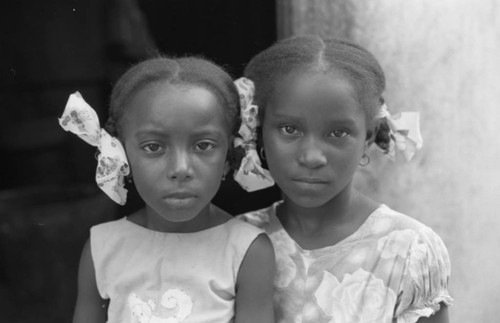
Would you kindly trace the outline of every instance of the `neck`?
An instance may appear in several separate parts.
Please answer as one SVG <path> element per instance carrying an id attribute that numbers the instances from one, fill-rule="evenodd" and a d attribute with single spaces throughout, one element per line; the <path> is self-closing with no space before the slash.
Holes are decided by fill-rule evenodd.
<path id="1" fill-rule="evenodd" d="M 351 182 L 336 196 L 321 206 L 308 208 L 296 204 L 285 196 L 282 209 L 279 215 L 281 222 L 285 225 L 291 225 L 299 229 L 303 232 L 314 232 L 332 225 L 338 226 L 354 220 L 352 215 L 354 207 L 362 199 L 362 195 L 357 191 L 352 188 Z"/>
<path id="2" fill-rule="evenodd" d="M 152 209 L 146 205 L 143 214 L 143 220 L 140 224 L 149 229 L 156 231 L 164 232 L 187 233 L 200 231 L 214 226 L 214 211 L 215 206 L 209 204 L 204 208 L 193 218 L 187 221 L 176 222 L 167 220 Z"/>

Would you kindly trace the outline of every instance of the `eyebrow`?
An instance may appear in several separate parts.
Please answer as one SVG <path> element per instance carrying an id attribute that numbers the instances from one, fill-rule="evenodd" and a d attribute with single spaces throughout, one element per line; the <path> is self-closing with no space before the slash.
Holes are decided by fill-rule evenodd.
<path id="1" fill-rule="evenodd" d="M 280 113 L 271 112 L 271 116 L 275 118 L 282 119 L 286 119 L 291 120 L 293 121 L 302 119 L 301 117 L 289 115 L 279 114 Z"/>
<path id="2" fill-rule="evenodd" d="M 350 118 L 343 118 L 345 119 L 341 119 L 331 120 L 332 125 L 333 124 L 339 124 L 352 126 L 356 125 L 356 121 L 354 119 Z"/>
<path id="3" fill-rule="evenodd" d="M 214 127 L 204 127 L 198 130 L 194 130 L 191 134 L 193 136 L 216 135 L 221 137 L 225 136 L 225 131 L 221 129 Z M 151 135 L 155 136 L 164 137 L 169 136 L 167 132 L 163 130 L 152 128 L 150 129 L 140 130 L 134 134 L 134 137 L 138 138 L 142 136 L 147 136 Z"/>
<path id="4" fill-rule="evenodd" d="M 141 130 L 135 133 L 134 136 L 135 137 L 137 138 L 143 136 L 147 135 L 164 136 L 166 132 L 154 129 L 149 129 L 147 130 Z"/>
<path id="5" fill-rule="evenodd" d="M 356 124 L 356 120 L 352 118 L 341 118 L 337 119 L 331 120 L 326 119 L 327 122 L 334 124 L 339 124 L 354 125 Z M 293 121 L 299 121 L 303 119 L 302 117 L 287 115 L 271 112 L 271 116 L 278 119 L 283 119 Z"/>

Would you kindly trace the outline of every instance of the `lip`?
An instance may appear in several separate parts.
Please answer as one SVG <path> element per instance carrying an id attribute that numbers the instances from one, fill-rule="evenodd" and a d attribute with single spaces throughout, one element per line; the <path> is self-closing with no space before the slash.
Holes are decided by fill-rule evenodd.
<path id="1" fill-rule="evenodd" d="M 327 184 L 328 182 L 328 181 L 322 178 L 314 177 L 303 177 L 299 178 L 294 178 L 293 181 L 301 183 L 312 184 Z"/>
<path id="2" fill-rule="evenodd" d="M 195 194 L 188 192 L 181 191 L 179 192 L 174 192 L 167 195 L 163 198 L 163 201 L 172 208 L 177 209 L 181 209 L 188 208 L 194 205 L 197 196 Z"/>
<path id="3" fill-rule="evenodd" d="M 169 194 L 164 197 L 167 199 L 185 199 L 192 198 L 196 197 L 196 195 L 192 193 L 185 191 L 177 191 L 179 192 L 174 192 Z"/>

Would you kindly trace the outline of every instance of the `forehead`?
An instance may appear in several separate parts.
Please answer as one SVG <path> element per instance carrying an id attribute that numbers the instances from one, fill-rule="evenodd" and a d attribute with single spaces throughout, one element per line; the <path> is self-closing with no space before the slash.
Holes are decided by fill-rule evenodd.
<path id="1" fill-rule="evenodd" d="M 273 96 L 270 101 L 270 105 L 266 109 L 266 116 L 268 109 L 270 113 L 283 112 L 293 112 L 307 115 L 313 112 L 320 113 L 322 117 L 327 117 L 336 114 L 341 114 L 344 112 L 349 112 L 364 113 L 357 99 L 355 87 L 348 80 L 348 79 L 337 73 L 308 72 L 291 74 L 283 78 L 277 86 Z"/>
<path id="2" fill-rule="evenodd" d="M 333 100 L 346 99 L 356 99 L 356 93 L 355 88 L 348 78 L 344 77 L 341 73 L 329 72 L 314 72 L 316 71 L 300 72 L 301 71 L 284 76 L 279 82 L 276 87 L 276 91 L 273 99 L 277 100 L 289 98 L 296 100 L 314 99 L 314 101 L 329 99 Z"/>
<path id="3" fill-rule="evenodd" d="M 210 91 L 203 87 L 195 85 L 175 84 L 171 84 L 167 82 L 161 82 L 144 87 L 132 96 L 125 106 L 124 125 L 126 129 L 149 128 L 181 133 L 191 131 L 210 126 L 218 128 L 222 131 L 226 130 L 226 124 L 224 116 L 224 112 L 216 96 Z"/>

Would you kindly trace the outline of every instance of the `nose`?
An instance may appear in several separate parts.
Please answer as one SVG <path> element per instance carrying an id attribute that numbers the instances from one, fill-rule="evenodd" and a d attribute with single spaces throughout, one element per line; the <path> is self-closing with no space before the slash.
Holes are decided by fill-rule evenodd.
<path id="1" fill-rule="evenodd" d="M 325 166 L 327 163 L 327 159 L 324 152 L 321 147 L 321 143 L 319 143 L 315 138 L 311 138 L 308 140 L 304 140 L 299 157 L 299 163 L 303 166 L 308 168 L 313 169 L 319 168 Z"/>
<path id="2" fill-rule="evenodd" d="M 173 181 L 183 182 L 188 181 L 193 178 L 191 163 L 189 154 L 185 151 L 178 149 L 180 150 L 173 151 L 168 161 L 168 178 Z"/>

